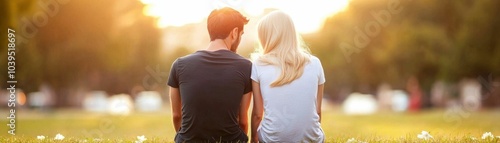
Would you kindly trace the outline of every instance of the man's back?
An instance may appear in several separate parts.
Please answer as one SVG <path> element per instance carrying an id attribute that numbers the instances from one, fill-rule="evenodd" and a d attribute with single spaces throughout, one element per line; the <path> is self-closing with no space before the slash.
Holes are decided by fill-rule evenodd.
<path id="1" fill-rule="evenodd" d="M 179 88 L 182 106 L 182 121 L 180 129 L 176 137 L 176 142 L 194 142 L 239 141 L 244 141 L 248 140 L 247 136 L 240 128 L 238 122 L 238 117 L 240 108 L 240 104 L 243 94 L 247 93 L 251 91 L 251 82 L 250 78 L 251 70 L 251 62 L 228 50 L 220 50 L 216 51 L 198 51 L 190 55 L 178 59 L 173 63 L 168 85 L 175 88 Z"/>

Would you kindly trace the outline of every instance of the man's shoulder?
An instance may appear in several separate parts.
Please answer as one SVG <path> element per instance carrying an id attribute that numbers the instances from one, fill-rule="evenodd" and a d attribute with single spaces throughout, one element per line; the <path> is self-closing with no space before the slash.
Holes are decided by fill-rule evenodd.
<path id="1" fill-rule="evenodd" d="M 252 66 L 252 62 L 250 60 L 243 57 L 240 57 L 236 63 L 235 64 L 241 68 L 246 70 L 251 71 Z"/>
<path id="2" fill-rule="evenodd" d="M 175 62 L 177 62 L 177 64 L 181 64 L 185 65 L 184 64 L 188 63 L 202 59 L 203 55 L 199 52 L 198 51 L 194 52 L 190 54 L 177 58 Z"/>
<path id="3" fill-rule="evenodd" d="M 250 65 L 251 67 L 252 63 L 250 60 L 239 55 L 238 54 L 238 58 L 239 62 L 244 63 L 246 65 Z"/>
<path id="4" fill-rule="evenodd" d="M 198 52 L 194 52 L 194 53 L 189 54 L 178 58 L 177 60 L 179 61 L 183 61 L 188 60 L 195 59 L 201 56 Z"/>
<path id="5" fill-rule="evenodd" d="M 236 63 L 241 64 L 245 66 L 251 66 L 252 64 L 252 62 L 248 59 L 240 55 L 233 52 L 227 52 L 235 61 Z"/>

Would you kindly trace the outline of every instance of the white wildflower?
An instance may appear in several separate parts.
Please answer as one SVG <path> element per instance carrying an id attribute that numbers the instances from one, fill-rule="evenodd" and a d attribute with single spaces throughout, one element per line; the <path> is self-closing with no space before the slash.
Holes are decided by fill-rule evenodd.
<path id="1" fill-rule="evenodd" d="M 346 143 L 366 143 L 368 142 L 359 141 L 353 138 L 349 138 L 351 139 L 348 139 Z"/>
<path id="2" fill-rule="evenodd" d="M 484 140 L 485 139 L 494 138 L 493 134 L 490 132 L 485 132 L 482 136 L 481 138 Z"/>
<path id="3" fill-rule="evenodd" d="M 134 142 L 137 143 L 141 143 L 147 140 L 147 137 L 146 139 L 144 135 L 141 136 L 137 136 L 137 141 Z"/>
<path id="4" fill-rule="evenodd" d="M 41 135 L 37 136 L 37 139 L 40 140 L 44 140 L 45 138 L 45 136 Z"/>
<path id="5" fill-rule="evenodd" d="M 353 138 L 349 138 L 351 139 L 348 139 L 346 143 L 356 143 L 357 141 Z"/>
<path id="6" fill-rule="evenodd" d="M 62 135 L 58 133 L 54 138 L 54 140 L 63 140 L 65 137 Z"/>
<path id="7" fill-rule="evenodd" d="M 432 139 L 433 137 L 429 134 L 430 133 L 426 131 L 422 131 L 421 134 L 420 133 L 417 137 L 420 139 L 429 140 L 427 139 Z"/>

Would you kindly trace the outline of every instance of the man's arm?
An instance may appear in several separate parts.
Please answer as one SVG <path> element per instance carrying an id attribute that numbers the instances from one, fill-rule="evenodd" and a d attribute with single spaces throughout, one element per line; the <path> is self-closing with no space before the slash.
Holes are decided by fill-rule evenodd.
<path id="1" fill-rule="evenodd" d="M 182 112 L 181 109 L 182 105 L 180 96 L 180 92 L 178 88 L 170 87 L 170 98 L 173 120 L 174 128 L 176 132 L 178 132 L 180 128 L 182 116 Z"/>
<path id="2" fill-rule="evenodd" d="M 250 104 L 252 92 L 250 92 L 248 93 L 243 95 L 240 105 L 242 107 L 240 107 L 239 124 L 240 128 L 245 132 L 246 135 L 248 132 L 248 109 Z"/>
<path id="3" fill-rule="evenodd" d="M 324 89 L 324 84 L 322 84 L 318 86 L 317 97 L 317 113 L 319 116 L 319 121 L 321 124 L 321 111 L 322 101 Z"/>
<path id="4" fill-rule="evenodd" d="M 258 142 L 257 128 L 258 128 L 262 119 L 264 110 L 263 109 L 263 101 L 260 89 L 260 84 L 254 81 L 252 81 L 252 85 L 254 98 L 254 102 L 253 106 L 251 124 L 251 142 L 254 143 Z"/>

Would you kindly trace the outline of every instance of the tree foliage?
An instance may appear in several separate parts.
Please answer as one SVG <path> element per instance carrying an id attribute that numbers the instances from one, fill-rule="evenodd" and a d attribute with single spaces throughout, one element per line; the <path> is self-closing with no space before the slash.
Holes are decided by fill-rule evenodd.
<path id="1" fill-rule="evenodd" d="M 344 11 L 331 17 L 326 21 L 322 30 L 316 34 L 306 35 L 305 38 L 314 53 L 322 59 L 328 83 L 327 92 L 334 95 L 338 93 L 340 88 L 352 88 L 353 91 L 368 92 L 374 93 L 377 86 L 382 83 L 389 83 L 395 88 L 404 89 L 407 80 L 412 76 L 417 77 L 427 93 L 431 85 L 438 80 L 443 80 L 449 82 L 457 82 L 463 78 L 475 78 L 479 76 L 491 74 L 500 75 L 500 24 L 498 17 L 500 10 L 500 1 L 492 0 L 475 1 L 471 0 L 447 1 L 435 1 L 431 0 L 409 1 L 385 0 L 380 1 L 358 0 L 351 0 L 349 7 Z M 346 59 L 345 54 L 341 46 L 341 42 L 353 44 L 357 34 L 356 27 L 365 32 L 364 27 L 375 21 L 380 25 L 380 34 L 369 38 L 370 42 L 363 48 L 359 48 L 349 56 L 350 62 Z M 398 2 L 402 9 L 400 13 L 391 14 L 390 22 L 385 26 L 377 20 L 373 13 L 389 10 L 388 5 L 394 1 Z"/>

